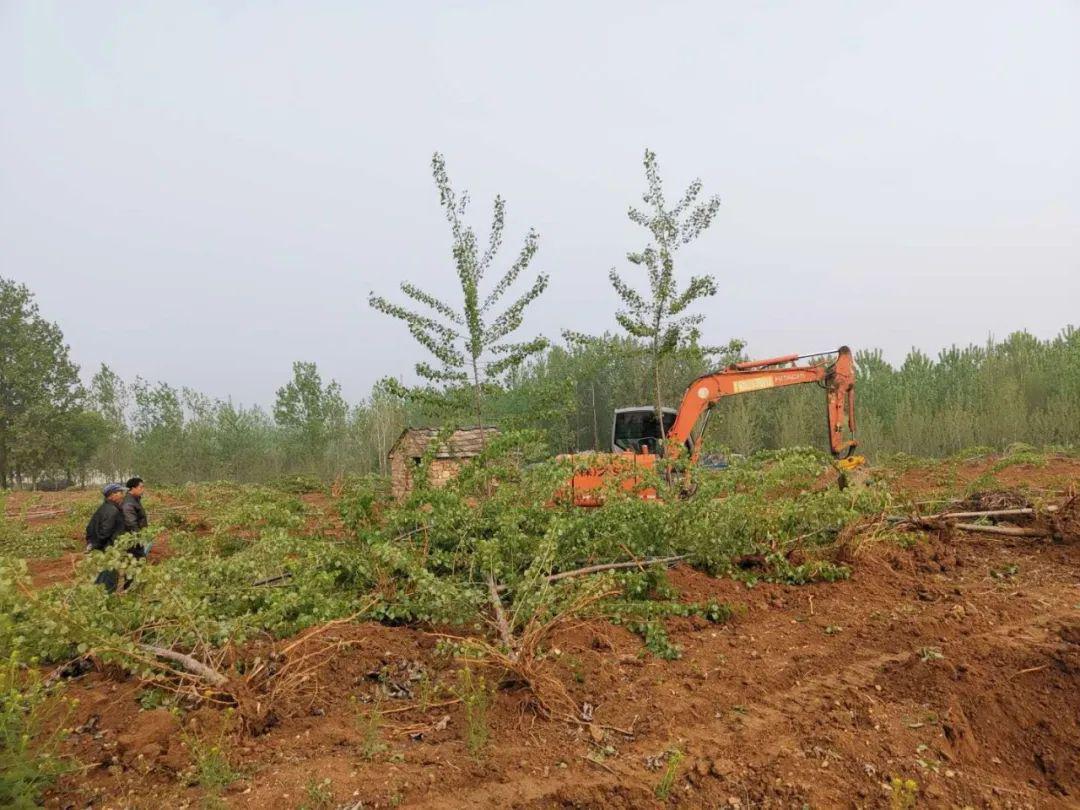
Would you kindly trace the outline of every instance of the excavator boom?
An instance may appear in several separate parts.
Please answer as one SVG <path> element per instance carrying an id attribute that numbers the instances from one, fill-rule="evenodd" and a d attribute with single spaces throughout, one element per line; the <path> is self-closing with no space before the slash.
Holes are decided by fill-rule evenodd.
<path id="1" fill-rule="evenodd" d="M 800 384 L 818 383 L 825 389 L 830 449 L 834 456 L 841 458 L 850 456 L 858 442 L 844 437 L 845 425 L 852 434 L 855 430 L 854 409 L 854 365 L 850 349 L 844 345 L 838 350 L 836 360 L 828 365 L 789 366 L 783 365 L 801 358 L 796 354 L 767 360 L 736 363 L 721 371 L 702 376 L 692 382 L 685 392 L 674 424 L 668 434 L 665 449 L 665 457 L 678 457 L 702 414 L 725 397 Z M 695 459 L 701 439 L 700 434 L 695 445 Z"/>

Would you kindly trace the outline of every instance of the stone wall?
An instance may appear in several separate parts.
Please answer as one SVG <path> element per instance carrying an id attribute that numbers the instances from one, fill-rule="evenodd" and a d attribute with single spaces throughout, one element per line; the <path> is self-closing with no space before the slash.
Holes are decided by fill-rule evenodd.
<path id="1" fill-rule="evenodd" d="M 400 501 L 413 489 L 413 476 L 419 460 L 439 431 L 433 429 L 405 429 L 389 452 L 392 496 Z M 477 455 L 482 447 L 480 431 L 476 429 L 462 429 L 454 432 L 443 447 L 438 448 L 429 468 L 430 481 L 434 487 L 441 488 L 458 475 L 462 464 Z M 486 436 L 492 437 L 498 433 L 497 429 L 489 427 L 483 430 Z"/>
<path id="2" fill-rule="evenodd" d="M 413 489 L 413 475 L 417 465 L 413 458 L 402 455 L 396 455 L 390 460 L 391 484 L 391 491 L 394 498 L 401 500 Z M 452 458 L 434 458 L 431 463 L 429 469 L 429 481 L 434 488 L 441 488 L 459 474 L 463 460 Z"/>

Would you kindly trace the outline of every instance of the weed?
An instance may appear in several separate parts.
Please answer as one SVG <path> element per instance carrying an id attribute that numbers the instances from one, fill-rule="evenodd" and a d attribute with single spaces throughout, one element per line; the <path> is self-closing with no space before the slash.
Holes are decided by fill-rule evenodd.
<path id="1" fill-rule="evenodd" d="M 662 776 L 654 789 L 654 793 L 658 799 L 665 800 L 669 797 L 670 793 L 678 774 L 679 767 L 685 758 L 685 754 L 679 749 L 675 748 L 668 753 L 667 759 Z"/>
<path id="2" fill-rule="evenodd" d="M 318 782 L 315 777 L 311 777 L 307 782 L 304 789 L 306 800 L 301 806 L 301 810 L 317 810 L 332 807 L 334 800 L 331 780 L 327 777 Z"/>
<path id="3" fill-rule="evenodd" d="M 192 774 L 192 782 L 199 785 L 211 797 L 218 797 L 223 789 L 243 775 L 233 767 L 226 738 L 229 726 L 227 721 L 216 736 L 207 740 L 193 734 L 184 734 L 184 740 L 191 754 L 193 763 Z"/>
<path id="4" fill-rule="evenodd" d="M 382 715 L 378 700 L 369 711 L 362 711 L 354 696 L 350 698 L 356 713 L 356 723 L 361 735 L 361 753 L 364 759 L 368 761 L 374 760 L 376 756 L 386 750 L 387 746 L 381 739 Z"/>
<path id="5" fill-rule="evenodd" d="M 926 662 L 943 659 L 945 657 L 941 650 L 935 647 L 923 647 L 918 650 L 921 661 Z"/>
<path id="6" fill-rule="evenodd" d="M 421 674 L 416 686 L 417 696 L 421 711 L 425 712 L 438 700 L 441 689 L 441 685 L 436 681 L 426 669 Z"/>
<path id="7" fill-rule="evenodd" d="M 920 744 L 916 750 L 916 754 L 924 755 L 915 760 L 916 764 L 920 766 L 923 770 L 929 770 L 938 773 L 941 766 L 941 761 L 924 756 L 931 749 L 927 744 Z"/>
<path id="8" fill-rule="evenodd" d="M 992 470 L 998 472 L 1012 466 L 1026 466 L 1045 467 L 1048 463 L 1047 455 L 1024 443 L 1014 443 L 1007 448 L 1004 456 L 993 465 Z"/>
<path id="9" fill-rule="evenodd" d="M 666 660 L 678 660 L 682 654 L 681 649 L 670 641 L 666 629 L 658 619 L 644 622 L 635 622 L 627 625 L 628 629 L 642 637 L 646 649 L 659 658 Z"/>
<path id="10" fill-rule="evenodd" d="M 14 652 L 9 661 L 0 668 L 0 806 L 20 809 L 37 807 L 41 792 L 68 768 L 56 753 L 60 738 L 59 730 L 42 739 L 35 739 L 40 732 L 51 693 L 31 666 L 24 675 L 16 657 Z"/>
<path id="11" fill-rule="evenodd" d="M 568 655 L 563 659 L 569 670 L 575 682 L 579 684 L 584 684 L 586 679 L 583 667 L 583 663 L 579 657 L 575 655 Z"/>
<path id="12" fill-rule="evenodd" d="M 170 705 L 174 702 L 171 695 L 164 690 L 155 687 L 151 687 L 143 690 L 139 695 L 138 701 L 141 708 L 148 711 L 164 707 Z"/>
<path id="13" fill-rule="evenodd" d="M 465 715 L 465 739 L 468 750 L 474 758 L 478 758 L 486 745 L 489 737 L 488 713 L 491 697 L 488 685 L 483 676 L 475 675 L 471 669 L 464 668 L 458 671 L 458 680 L 455 693 L 462 703 Z"/>
<path id="14" fill-rule="evenodd" d="M 890 810 L 912 810 L 916 805 L 918 790 L 918 783 L 912 779 L 902 779 L 898 777 L 893 777 L 890 781 L 891 792 L 890 801 Z"/>
<path id="15" fill-rule="evenodd" d="M 1002 487 L 1000 482 L 992 471 L 988 471 L 973 479 L 965 489 L 965 495 L 973 495 L 978 493 L 1001 489 Z"/>

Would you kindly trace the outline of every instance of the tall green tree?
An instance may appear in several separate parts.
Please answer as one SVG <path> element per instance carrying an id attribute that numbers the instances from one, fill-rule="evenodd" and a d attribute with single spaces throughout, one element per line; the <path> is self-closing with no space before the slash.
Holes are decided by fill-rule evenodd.
<path id="1" fill-rule="evenodd" d="M 135 442 L 134 467 L 138 474 L 150 480 L 179 482 L 187 479 L 182 461 L 185 449 L 185 415 L 180 393 L 173 387 L 164 382 L 152 383 L 137 377 L 132 386 L 133 405 L 132 420 L 132 431 Z"/>
<path id="2" fill-rule="evenodd" d="M 522 324 L 526 308 L 547 288 L 549 277 L 538 273 L 530 287 L 496 315 L 496 307 L 529 265 L 538 249 L 538 233 L 530 228 L 513 264 L 485 294 L 480 288 L 502 245 L 505 217 L 505 203 L 501 196 L 495 197 L 491 227 L 484 247 L 474 229 L 464 221 L 468 200 L 467 192 L 458 196 L 451 187 L 443 156 L 437 152 L 432 159 L 433 175 L 443 209 L 452 233 L 451 252 L 463 299 L 455 306 L 406 281 L 401 284 L 402 293 L 427 310 L 418 312 L 393 303 L 373 293 L 368 300 L 375 309 L 405 322 L 414 338 L 436 358 L 438 366 L 422 361 L 415 366 L 418 375 L 437 391 L 443 405 L 449 410 L 461 407 L 462 394 L 471 395 L 473 412 L 483 435 L 485 398 L 507 373 L 547 347 L 548 341 L 542 337 L 516 342 L 508 339 Z"/>
<path id="3" fill-rule="evenodd" d="M 31 292 L 26 286 L 0 277 L 0 487 L 10 486 L 14 472 L 33 477 L 44 471 L 42 465 L 62 467 L 54 442 L 46 441 L 50 433 L 72 423 L 73 415 L 81 410 L 82 389 L 78 377 L 78 367 L 70 360 L 68 347 L 58 326 L 45 320 L 40 314 Z"/>
<path id="4" fill-rule="evenodd" d="M 354 420 L 365 438 L 371 453 L 373 466 L 381 473 L 388 473 L 388 453 L 393 443 L 403 430 L 407 422 L 407 410 L 405 402 L 386 381 L 378 381 L 372 388 L 369 398 L 354 411 Z"/>
<path id="5" fill-rule="evenodd" d="M 130 398 L 126 383 L 108 366 L 103 363 L 91 380 L 89 390 L 89 405 L 101 420 L 101 440 L 94 458 L 95 466 L 111 478 L 119 478 L 131 470 L 132 456 L 131 438 L 127 423 L 127 414 Z"/>
<path id="6" fill-rule="evenodd" d="M 648 230 L 652 241 L 641 250 L 627 253 L 627 259 L 632 266 L 645 268 L 649 290 L 641 293 L 625 281 L 615 268 L 610 269 L 609 278 L 622 304 L 616 315 L 617 322 L 631 335 L 647 342 L 650 357 L 657 416 L 663 435 L 662 404 L 662 363 L 685 343 L 697 343 L 704 315 L 688 312 L 694 303 L 717 294 L 716 280 L 710 275 L 691 276 L 684 286 L 676 278 L 675 255 L 680 248 L 696 240 L 712 223 L 720 205 L 720 198 L 714 195 L 698 203 L 703 187 L 700 179 L 695 179 L 674 206 L 669 206 L 665 196 L 655 153 L 647 149 L 643 158 L 648 190 L 643 196 L 644 209 L 631 207 L 628 212 L 630 220 Z M 743 345 L 736 340 L 724 347 L 698 347 L 705 353 L 737 353 Z"/>
<path id="7" fill-rule="evenodd" d="M 290 433 L 299 453 L 313 459 L 321 459 L 325 453 L 333 435 L 344 427 L 348 412 L 348 407 L 342 395 L 339 384 L 333 380 L 324 385 L 315 363 L 305 362 L 293 362 L 293 379 L 277 391 L 274 412 L 275 422 Z"/>

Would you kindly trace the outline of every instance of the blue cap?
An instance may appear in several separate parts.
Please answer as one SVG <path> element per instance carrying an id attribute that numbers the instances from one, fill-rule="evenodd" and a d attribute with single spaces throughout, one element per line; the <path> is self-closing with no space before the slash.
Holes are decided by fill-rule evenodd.
<path id="1" fill-rule="evenodd" d="M 102 491 L 104 496 L 107 497 L 113 493 L 126 491 L 122 485 L 118 483 L 110 483 L 104 487 Z"/>

